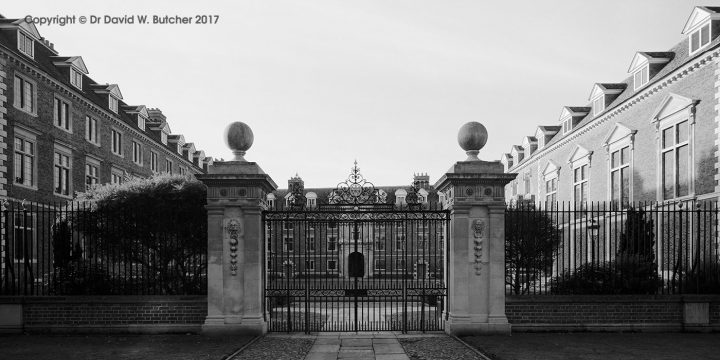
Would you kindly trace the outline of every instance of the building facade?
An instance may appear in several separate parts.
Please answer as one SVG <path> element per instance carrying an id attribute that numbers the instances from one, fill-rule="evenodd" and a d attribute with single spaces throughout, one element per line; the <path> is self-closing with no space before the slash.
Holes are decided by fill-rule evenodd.
<path id="1" fill-rule="evenodd" d="M 718 113 L 720 104 L 720 7 L 695 7 L 681 32 L 686 38 L 667 51 L 637 52 L 630 62 L 627 78 L 617 83 L 595 83 L 591 90 L 587 105 L 563 107 L 557 125 L 540 126 L 501 157 L 507 172 L 519 174 L 506 188 L 507 201 L 529 200 L 539 203 L 567 202 L 573 204 L 595 201 L 610 202 L 617 208 L 640 202 L 673 202 L 689 200 L 716 200 L 720 192 L 717 169 L 720 165 L 720 117 Z"/>
<path id="2" fill-rule="evenodd" d="M 198 174 L 202 172 L 212 160 L 181 135 L 172 135 L 166 118 L 160 110 L 140 105 L 125 104 L 119 85 L 98 83 L 89 77 L 88 70 L 81 56 L 60 56 L 49 41 L 41 37 L 34 25 L 25 21 L 0 17 L 0 199 L 46 203 L 63 203 L 96 184 L 119 183 L 134 177 L 147 177 L 154 173 Z"/>
<path id="3" fill-rule="evenodd" d="M 265 229 L 268 274 L 273 278 L 311 277 L 316 278 L 349 278 L 348 259 L 355 250 L 363 254 L 367 270 L 363 277 L 395 279 L 404 278 L 422 280 L 443 278 L 443 256 L 445 252 L 445 226 L 436 221 L 425 221 L 419 219 L 415 221 L 395 222 L 390 220 L 362 224 L 356 229 L 352 221 L 281 222 Z M 327 188 L 305 188 L 303 181 L 298 175 L 288 180 L 288 189 L 281 189 L 267 195 L 267 201 L 269 209 L 292 209 L 293 194 L 300 192 L 305 200 L 304 212 L 333 208 L 333 193 L 337 189 Z M 407 209 L 407 198 L 412 189 L 408 186 L 377 186 L 377 198 L 373 200 L 376 206 L 366 209 L 371 210 Z M 418 185 L 417 197 L 424 208 L 442 201 L 441 195 L 429 183 L 429 176 L 425 174 L 416 174 L 413 182 Z M 353 231 L 358 231 L 358 242 L 353 239 Z"/>

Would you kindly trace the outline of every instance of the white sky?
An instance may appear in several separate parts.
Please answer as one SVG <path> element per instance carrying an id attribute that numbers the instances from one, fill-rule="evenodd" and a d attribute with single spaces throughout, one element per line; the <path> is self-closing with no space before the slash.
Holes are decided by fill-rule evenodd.
<path id="1" fill-rule="evenodd" d="M 615 0 L 593 1 L 561 0 L 471 1 L 267 1 L 170 1 L 115 1 L 47 0 L 39 1 L 5 1 L 0 10 L 5 17 L 72 15 L 220 15 L 218 25 L 91 25 L 43 26 L 38 29 L 63 56 L 82 55 L 93 79 L 101 83 L 118 83 L 127 103 L 161 108 L 166 115 L 172 129 L 214 158 L 232 158 L 222 139 L 223 128 L 232 121 L 243 121 L 252 127 L 256 140 L 245 159 L 257 162 L 282 188 L 297 171 L 309 187 L 333 186 L 346 178 L 355 158 L 366 178 L 377 185 L 409 185 L 413 172 L 427 172 L 434 183 L 453 163 L 466 157 L 457 144 L 457 129 L 467 121 L 480 121 L 489 131 L 489 142 L 479 155 L 484 160 L 496 160 L 527 135 L 533 134 L 537 125 L 557 125 L 562 105 L 585 105 L 593 83 L 622 81 L 635 51 L 665 51 L 682 39 L 682 28 L 694 5 L 720 5 L 719 0 Z"/>

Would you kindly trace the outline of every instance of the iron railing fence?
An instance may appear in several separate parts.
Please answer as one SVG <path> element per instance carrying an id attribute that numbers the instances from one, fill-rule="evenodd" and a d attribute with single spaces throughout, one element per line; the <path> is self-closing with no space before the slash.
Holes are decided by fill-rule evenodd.
<path id="1" fill-rule="evenodd" d="M 5 202 L 0 213 L 0 295 L 22 296 L 73 295 L 197 295 L 206 293 L 207 234 L 198 237 L 199 232 L 192 233 L 175 226 L 181 218 L 180 213 L 149 214 L 145 211 L 126 206 L 119 208 L 98 210 L 90 204 L 72 203 L 67 205 Z"/>
<path id="2" fill-rule="evenodd" d="M 594 202 L 581 204 L 561 203 L 524 203 L 508 205 L 506 209 L 505 249 L 506 275 L 506 293 L 510 295 L 595 294 L 720 294 L 720 256 L 718 232 L 718 204 L 713 201 L 686 201 L 658 203 L 653 202 L 628 204 L 621 207 L 614 203 Z"/>

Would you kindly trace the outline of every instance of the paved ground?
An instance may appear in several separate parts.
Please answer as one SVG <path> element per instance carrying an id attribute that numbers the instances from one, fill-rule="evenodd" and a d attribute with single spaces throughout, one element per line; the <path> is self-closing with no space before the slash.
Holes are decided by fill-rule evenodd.
<path id="1" fill-rule="evenodd" d="M 250 341 L 252 337 L 235 336 L 231 337 L 208 337 L 200 335 L 72 335 L 65 336 L 40 335 L 1 335 L 0 340 L 0 359 L 7 360 L 58 360 L 63 359 L 86 360 L 146 360 L 219 360 L 229 355 Z"/>
<path id="2" fill-rule="evenodd" d="M 404 335 L 397 332 L 375 332 L 359 333 L 349 332 L 347 333 L 320 333 L 311 335 L 297 334 L 271 334 L 253 343 L 236 356 L 233 360 L 250 359 L 256 360 L 273 359 L 324 360 L 353 359 L 404 360 L 440 360 L 444 359 L 459 360 L 482 360 L 475 352 L 456 340 L 441 333 L 435 333 L 411 335 Z"/>
<path id="3" fill-rule="evenodd" d="M 464 337 L 463 340 L 480 350 L 491 358 L 498 360 L 553 360 L 566 359 L 589 360 L 634 360 L 638 359 L 669 360 L 685 359 L 720 360 L 720 334 L 661 333 L 516 333 L 511 336 L 488 336 Z"/>

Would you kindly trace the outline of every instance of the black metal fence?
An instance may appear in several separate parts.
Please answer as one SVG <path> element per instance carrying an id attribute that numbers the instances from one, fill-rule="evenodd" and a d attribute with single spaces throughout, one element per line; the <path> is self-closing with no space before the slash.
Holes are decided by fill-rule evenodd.
<path id="1" fill-rule="evenodd" d="M 669 203 L 636 203 L 621 208 L 612 203 L 601 202 L 578 205 L 566 203 L 542 204 L 527 203 L 508 206 L 506 210 L 506 293 L 511 295 L 570 294 L 720 294 L 720 257 L 718 231 L 718 204 L 711 201 L 685 201 Z"/>
<path id="2" fill-rule="evenodd" d="M 51 205 L 12 203 L 5 202 L 0 213 L 0 295 L 44 296 L 49 295 L 193 295 L 206 293 L 206 266 L 207 240 L 205 232 L 188 232 L 180 226 L 173 226 L 180 218 L 177 213 L 149 214 L 145 211 L 126 207 L 100 210 L 89 204 Z"/>

